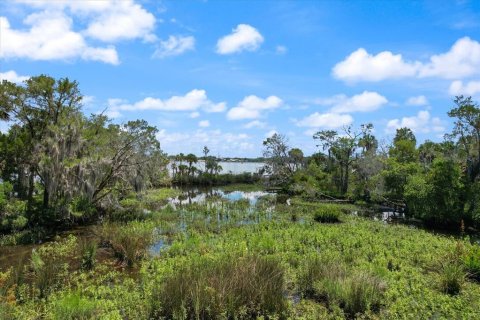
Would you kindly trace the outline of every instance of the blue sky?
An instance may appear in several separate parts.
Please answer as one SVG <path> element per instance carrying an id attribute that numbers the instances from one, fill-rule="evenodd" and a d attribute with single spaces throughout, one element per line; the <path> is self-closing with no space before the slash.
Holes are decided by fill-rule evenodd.
<path id="1" fill-rule="evenodd" d="M 164 150 L 171 154 L 180 152 L 200 154 L 206 144 L 216 156 L 260 156 L 262 151 L 262 141 L 274 132 L 285 133 L 291 146 L 302 148 L 308 155 L 316 150 L 311 134 L 322 129 L 340 130 L 347 125 L 374 124 L 376 136 L 385 144 L 389 143 L 397 127 L 410 126 L 420 142 L 426 139 L 438 141 L 451 129 L 452 121 L 446 116 L 455 95 L 462 94 L 480 98 L 480 1 L 193 1 L 136 1 L 132 0 L 62 1 L 4 1 L 0 5 L 0 78 L 18 82 L 29 76 L 42 74 L 78 80 L 84 97 L 85 113 L 107 112 L 117 123 L 142 118 L 159 129 L 158 137 Z"/>

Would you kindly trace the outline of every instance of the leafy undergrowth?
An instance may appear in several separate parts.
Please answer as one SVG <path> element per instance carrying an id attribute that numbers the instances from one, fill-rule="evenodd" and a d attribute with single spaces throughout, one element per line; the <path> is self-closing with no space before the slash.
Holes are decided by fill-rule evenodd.
<path id="1" fill-rule="evenodd" d="M 479 246 L 466 241 L 435 235 L 428 232 L 399 225 L 389 225 L 346 215 L 351 205 L 334 209 L 342 211 L 342 223 L 316 223 L 313 215 L 322 205 L 297 204 L 293 206 L 277 205 L 274 211 L 270 212 L 271 201 L 265 201 L 252 210 L 239 203 L 192 205 L 175 210 L 169 207 L 154 213 L 145 221 L 105 225 L 103 236 L 124 263 L 140 266 L 135 274 L 121 271 L 104 262 L 91 263 L 91 248 L 86 247 L 77 258 L 84 267 L 77 270 L 65 269 L 64 256 L 72 250 L 72 240 L 43 251 L 21 272 L 12 269 L 0 274 L 0 319 L 219 319 L 260 317 L 273 319 L 480 319 L 480 285 L 477 280 Z M 154 256 L 149 256 L 147 248 L 156 233 L 169 239 L 169 246 Z M 54 274 L 54 282 L 46 281 L 50 274 Z M 60 257 L 53 257 L 56 249 Z"/>

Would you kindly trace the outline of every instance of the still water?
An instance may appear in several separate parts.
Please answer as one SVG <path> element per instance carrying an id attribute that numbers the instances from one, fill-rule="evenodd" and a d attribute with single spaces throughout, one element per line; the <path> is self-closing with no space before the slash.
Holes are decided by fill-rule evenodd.
<path id="1" fill-rule="evenodd" d="M 240 174 L 245 172 L 248 173 L 256 173 L 266 165 L 262 162 L 240 162 L 224 161 L 220 161 L 219 164 L 223 169 L 219 172 L 223 174 L 229 173 L 236 174 Z M 205 161 L 201 160 L 194 165 L 198 170 L 205 171 Z M 168 168 L 170 173 L 172 172 L 171 165 L 169 165 Z M 188 165 L 185 161 L 183 164 Z M 177 166 L 180 162 L 176 162 Z"/>

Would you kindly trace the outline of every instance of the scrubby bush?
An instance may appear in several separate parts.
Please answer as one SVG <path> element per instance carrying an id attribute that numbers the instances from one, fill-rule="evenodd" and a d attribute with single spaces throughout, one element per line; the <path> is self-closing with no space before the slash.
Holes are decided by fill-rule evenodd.
<path id="1" fill-rule="evenodd" d="M 314 220 L 318 222 L 325 223 L 333 223 L 340 222 L 340 217 L 342 213 L 341 209 L 337 206 L 333 205 L 324 205 L 315 210 L 314 215 Z"/>
<path id="2" fill-rule="evenodd" d="M 286 303 L 284 295 L 284 270 L 278 261 L 263 257 L 255 256 L 247 256 L 245 257 L 229 257 L 213 261 L 205 259 L 187 263 L 176 269 L 159 283 L 153 294 L 155 316 L 161 316 L 169 319 L 174 318 L 203 319 L 252 319 L 260 316 L 281 315 L 286 311 Z"/>

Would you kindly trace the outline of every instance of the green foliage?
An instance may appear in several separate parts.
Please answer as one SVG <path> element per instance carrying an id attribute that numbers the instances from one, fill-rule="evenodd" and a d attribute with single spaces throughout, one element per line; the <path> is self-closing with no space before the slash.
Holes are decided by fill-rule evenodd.
<path id="1" fill-rule="evenodd" d="M 83 240 L 81 243 L 80 247 L 81 257 L 81 269 L 86 270 L 92 270 L 96 264 L 97 244 L 94 240 Z"/>
<path id="2" fill-rule="evenodd" d="M 438 158 L 433 161 L 430 171 L 425 175 L 417 175 L 410 177 L 405 188 L 405 199 L 411 214 L 416 217 L 437 225 L 446 225 L 453 224 L 460 227 L 460 221 L 464 217 L 463 210 L 463 205 L 459 196 L 462 191 L 461 175 L 458 167 L 453 161 L 441 158 Z"/>
<path id="3" fill-rule="evenodd" d="M 68 277 L 69 258 L 72 257 L 76 247 L 76 239 L 74 236 L 70 236 L 62 241 L 48 244 L 32 251 L 31 262 L 30 264 L 32 271 L 30 275 L 35 296 L 39 296 L 41 298 L 45 297 L 53 291 L 59 289 L 62 285 L 63 281 Z"/>
<path id="4" fill-rule="evenodd" d="M 340 222 L 340 217 L 342 214 L 342 212 L 338 206 L 325 204 L 315 210 L 314 215 L 313 217 L 315 221 L 323 223 L 333 223 Z"/>
<path id="5" fill-rule="evenodd" d="M 286 309 L 286 302 L 283 294 L 285 286 L 284 279 L 284 271 L 281 265 L 273 259 L 256 256 L 232 257 L 227 256 L 213 261 L 201 259 L 176 267 L 172 274 L 166 275 L 154 290 L 153 300 L 158 306 L 153 313 L 167 318 L 180 319 L 186 318 L 193 319 L 221 319 L 225 318 L 250 319 L 260 316 L 277 315 L 282 315 Z"/>
<path id="6" fill-rule="evenodd" d="M 81 320 L 98 319 L 98 310 L 97 303 L 91 299 L 86 298 L 81 296 L 79 292 L 69 292 L 57 298 L 51 302 L 52 308 L 52 318 L 56 320 Z"/>
<path id="7" fill-rule="evenodd" d="M 467 272 L 468 277 L 475 280 L 480 282 L 480 246 L 478 245 L 473 245 L 470 250 L 466 253 L 463 259 L 464 266 Z"/>

